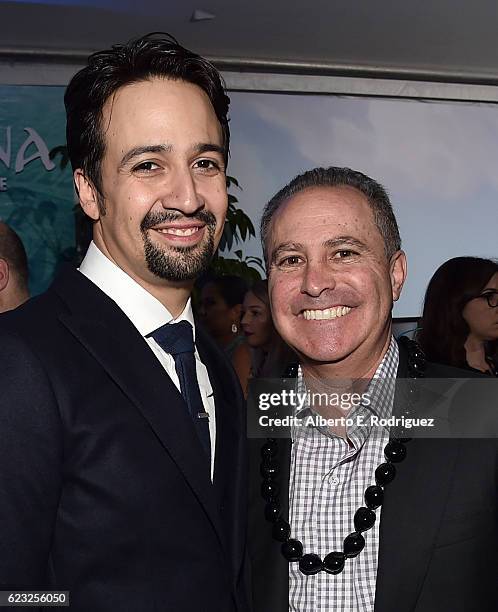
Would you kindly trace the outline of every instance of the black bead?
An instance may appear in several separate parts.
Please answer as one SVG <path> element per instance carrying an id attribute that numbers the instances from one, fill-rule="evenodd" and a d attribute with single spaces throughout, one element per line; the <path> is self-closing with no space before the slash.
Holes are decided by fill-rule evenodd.
<path id="1" fill-rule="evenodd" d="M 276 502 L 271 502 L 266 504 L 265 509 L 265 516 L 266 520 L 270 522 L 274 522 L 278 520 L 280 516 L 280 512 L 281 510 L 280 505 Z"/>
<path id="2" fill-rule="evenodd" d="M 331 552 L 324 558 L 323 565 L 323 569 L 328 573 L 333 574 L 337 574 L 341 572 L 344 568 L 345 562 L 345 557 L 344 553 L 340 552 Z"/>
<path id="3" fill-rule="evenodd" d="M 360 507 L 356 512 L 354 516 L 354 524 L 356 531 L 360 532 L 365 531 L 369 529 L 375 524 L 376 516 L 374 512 L 368 508 L 364 507 Z"/>
<path id="4" fill-rule="evenodd" d="M 384 486 L 390 483 L 394 478 L 396 474 L 396 470 L 395 466 L 391 463 L 383 463 L 376 468 L 375 474 L 375 478 L 378 485 Z"/>
<path id="5" fill-rule="evenodd" d="M 303 555 L 303 547 L 302 543 L 298 540 L 294 539 L 290 539 L 282 544 L 281 549 L 282 554 L 286 559 L 287 561 L 292 562 L 299 561 Z"/>
<path id="6" fill-rule="evenodd" d="M 418 384 L 411 382 L 410 383 L 407 388 L 406 392 L 408 401 L 413 404 L 414 403 L 419 401 L 420 397 L 420 388 Z"/>
<path id="7" fill-rule="evenodd" d="M 298 373 L 298 364 L 294 363 L 289 365 L 288 365 L 283 374 L 283 378 L 296 378 Z"/>
<path id="8" fill-rule="evenodd" d="M 351 558 L 357 556 L 363 549 L 365 545 L 365 540 L 361 533 L 353 532 L 346 537 L 343 544 L 344 552 L 346 556 Z"/>
<path id="9" fill-rule="evenodd" d="M 283 519 L 278 519 L 275 523 L 272 529 L 272 535 L 274 539 L 281 542 L 285 542 L 289 538 L 290 532 L 290 527 L 287 521 Z"/>
<path id="10" fill-rule="evenodd" d="M 403 461 L 406 456 L 406 447 L 400 441 L 390 440 L 384 449 L 384 453 L 387 460 L 393 463 L 397 463 Z"/>
<path id="11" fill-rule="evenodd" d="M 408 357 L 408 367 L 411 375 L 416 378 L 423 377 L 425 372 L 426 367 L 426 363 L 425 359 L 416 359 L 412 357 Z"/>
<path id="12" fill-rule="evenodd" d="M 267 479 L 274 478 L 278 474 L 279 470 L 279 463 L 273 459 L 264 459 L 261 464 L 260 472 L 263 477 Z"/>
<path id="13" fill-rule="evenodd" d="M 323 569 L 323 565 L 322 561 L 318 555 L 314 554 L 305 554 L 299 562 L 299 568 L 302 573 L 306 575 L 313 575 L 319 573 Z"/>
<path id="14" fill-rule="evenodd" d="M 415 346 L 410 352 L 410 356 L 414 359 L 419 360 L 426 360 L 426 356 L 423 350 L 416 343 Z"/>
<path id="15" fill-rule="evenodd" d="M 381 486 L 372 485 L 367 488 L 364 495 L 366 506 L 374 511 L 376 509 L 383 504 L 384 492 Z"/>
<path id="16" fill-rule="evenodd" d="M 273 439 L 271 440 L 267 440 L 263 445 L 261 449 L 261 456 L 264 458 L 272 458 L 276 456 L 278 452 L 278 443 Z"/>
<path id="17" fill-rule="evenodd" d="M 279 488 L 278 482 L 273 480 L 264 480 L 261 485 L 261 494 L 264 500 L 268 502 L 272 501 L 276 501 L 278 496 Z"/>

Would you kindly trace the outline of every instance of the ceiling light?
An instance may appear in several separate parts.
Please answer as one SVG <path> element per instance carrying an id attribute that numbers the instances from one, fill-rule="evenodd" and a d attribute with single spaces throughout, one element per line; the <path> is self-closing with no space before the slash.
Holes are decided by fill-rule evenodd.
<path id="1" fill-rule="evenodd" d="M 192 14 L 190 21 L 193 22 L 212 20 L 216 18 L 216 15 L 202 9 L 195 9 Z"/>

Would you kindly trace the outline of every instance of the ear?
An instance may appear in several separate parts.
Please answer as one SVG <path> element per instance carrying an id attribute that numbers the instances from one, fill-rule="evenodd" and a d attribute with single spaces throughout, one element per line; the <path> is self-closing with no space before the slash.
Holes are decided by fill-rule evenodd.
<path id="1" fill-rule="evenodd" d="M 407 273 L 407 264 L 405 252 L 400 250 L 395 253 L 391 258 L 390 263 L 390 275 L 393 301 L 397 301 L 399 299 L 403 285 L 405 281 Z"/>
<path id="2" fill-rule="evenodd" d="M 0 291 L 3 291 L 7 286 L 9 282 L 9 266 L 6 260 L 1 258 L 0 259 Z"/>
<path id="3" fill-rule="evenodd" d="M 95 221 L 100 218 L 100 211 L 98 203 L 98 196 L 97 191 L 88 178 L 86 177 L 81 169 L 75 169 L 73 177 L 75 186 L 79 199 L 80 205 L 85 214 Z"/>

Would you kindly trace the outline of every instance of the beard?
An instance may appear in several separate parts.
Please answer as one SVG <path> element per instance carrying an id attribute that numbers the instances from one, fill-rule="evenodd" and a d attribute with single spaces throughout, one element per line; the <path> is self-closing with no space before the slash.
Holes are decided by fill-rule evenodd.
<path id="1" fill-rule="evenodd" d="M 148 213 L 141 222 L 140 229 L 142 234 L 146 264 L 150 272 L 161 279 L 175 282 L 192 281 L 208 269 L 215 251 L 214 237 L 216 226 L 216 217 L 209 211 L 200 211 L 194 215 L 188 217 L 189 220 L 197 220 L 205 224 L 206 237 L 203 242 L 193 246 L 185 247 L 172 247 L 166 248 L 158 246 L 150 238 L 147 230 L 161 223 L 167 223 L 177 221 L 186 216 L 173 213 Z"/>

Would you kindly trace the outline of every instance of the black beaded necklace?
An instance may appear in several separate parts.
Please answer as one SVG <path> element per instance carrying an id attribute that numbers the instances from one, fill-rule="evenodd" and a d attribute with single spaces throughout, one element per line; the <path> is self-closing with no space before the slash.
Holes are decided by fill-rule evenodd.
<path id="1" fill-rule="evenodd" d="M 364 494 L 365 506 L 358 508 L 354 515 L 353 521 L 355 530 L 344 539 L 342 551 L 329 552 L 322 561 L 319 555 L 312 553 L 304 554 L 303 545 L 299 540 L 291 538 L 289 522 L 282 517 L 277 476 L 279 471 L 278 452 L 278 440 L 270 437 L 261 447 L 261 473 L 262 477 L 261 494 L 266 503 L 265 510 L 265 519 L 273 524 L 272 533 L 273 538 L 282 543 L 281 550 L 283 556 L 290 562 L 298 562 L 300 571 L 306 575 L 313 575 L 323 571 L 332 574 L 339 574 L 344 568 L 346 558 L 355 558 L 363 549 L 366 543 L 362 533 L 372 528 L 376 520 L 375 510 L 381 506 L 384 500 L 384 489 L 396 476 L 395 464 L 403 461 L 406 456 L 406 444 L 411 438 L 390 438 L 384 449 L 385 462 L 378 466 L 375 472 L 376 485 L 368 486 Z M 426 364 L 425 355 L 416 342 L 402 336 L 401 340 L 408 352 L 408 370 L 410 378 L 423 377 Z M 297 376 L 296 366 L 285 377 Z"/>

